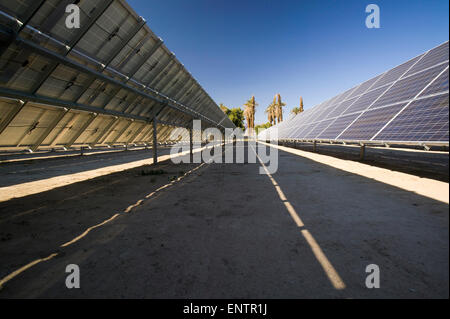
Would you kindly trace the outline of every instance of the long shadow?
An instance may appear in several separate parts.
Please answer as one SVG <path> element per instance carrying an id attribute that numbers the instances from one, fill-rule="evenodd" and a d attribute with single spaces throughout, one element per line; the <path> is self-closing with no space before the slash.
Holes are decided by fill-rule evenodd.
<path id="1" fill-rule="evenodd" d="M 131 213 L 90 234 L 78 243 L 63 249 L 59 257 L 39 264 L 5 286 L 0 295 L 8 297 L 75 297 L 222 298 L 355 298 L 448 297 L 448 205 L 418 195 L 413 193 L 284 152 L 280 152 L 279 169 L 273 176 L 286 198 L 282 199 L 267 175 L 259 175 L 259 164 L 212 164 L 195 179 L 179 185 L 155 199 L 137 208 Z M 21 238 L 13 249 L 7 248 L 5 264 L 22 263 L 31 255 L 47 254 L 45 243 L 64 235 L 64 229 L 35 244 L 33 238 Z M 89 209 L 89 216 L 100 214 L 111 198 L 129 190 L 133 197 L 124 196 L 120 208 L 130 205 L 148 191 L 134 194 L 143 185 L 131 177 L 121 183 L 121 187 L 113 187 L 118 193 L 103 199 L 105 192 L 101 191 L 82 202 L 97 202 L 99 206 Z M 340 290 L 334 288 L 301 232 L 306 228 L 345 283 L 345 288 Z M 69 290 L 65 286 L 65 266 L 71 263 L 79 264 L 82 276 L 82 288 Z M 368 289 L 365 285 L 365 266 L 376 263 L 381 270 L 381 289 Z M 51 229 L 64 220 L 65 226 L 77 224 L 79 217 L 76 213 L 70 213 L 66 218 L 55 221 Z M 305 227 L 299 228 L 286 208 L 287 200 L 302 220 Z M 49 220 L 57 218 L 50 209 L 35 218 L 33 224 L 49 214 Z M 28 232 L 34 228 L 49 232 L 38 224 L 29 226 Z M 70 212 L 69 206 L 64 206 L 64 212 Z M 20 253 L 29 247 L 26 254 Z"/>
<path id="2" fill-rule="evenodd" d="M 273 176 L 291 204 L 295 207 L 304 224 L 311 232 L 341 275 L 349 291 L 353 291 L 352 297 L 399 298 L 448 298 L 449 293 L 448 262 L 449 253 L 448 204 L 438 201 L 389 185 L 343 171 L 284 151 L 280 151 L 279 170 Z M 366 277 L 365 268 L 370 264 L 379 265 L 382 278 L 380 289 L 367 289 L 365 282 Z"/>
<path id="3" fill-rule="evenodd" d="M 385 148 L 374 148 L 366 147 L 365 158 L 361 162 L 374 166 L 398 171 L 422 177 L 434 179 L 446 182 L 449 182 L 449 154 L 442 152 L 424 152 L 416 150 L 404 150 Z M 335 157 L 348 160 L 360 161 L 360 148 L 357 146 L 348 146 L 325 144 L 317 144 L 316 153 Z M 281 145 L 310 152 L 314 152 L 312 144 L 300 143 L 284 142 L 279 144 Z"/>
<path id="4" fill-rule="evenodd" d="M 87 228 L 102 222 L 116 213 L 126 210 L 129 206 L 158 188 L 183 174 L 191 168 L 194 164 L 184 164 L 174 165 L 169 160 L 155 165 L 146 166 L 108 175 L 58 188 L 45 192 L 0 203 L 0 254 L 2 260 L 0 272 L 0 277 L 3 277 L 18 267 L 36 258 L 40 258 L 63 243 L 72 239 Z"/>
<path id="5" fill-rule="evenodd" d="M 128 163 L 134 161 L 153 158 L 153 151 L 151 150 L 144 150 L 128 151 L 113 153 L 107 153 L 83 156 L 43 159 L 41 160 L 27 161 L 23 163 L 19 162 L 4 163 L 0 165 L 0 187 L 4 187 L 40 180 L 82 172 L 117 165 Z M 158 155 L 165 155 L 170 154 L 170 148 L 162 148 L 158 150 Z"/>
<path id="6" fill-rule="evenodd" d="M 258 164 L 213 164 L 202 172 L 198 178 L 179 185 L 152 201 L 136 209 L 134 213 L 127 215 L 92 234 L 82 242 L 64 250 L 64 255 L 41 264 L 12 281 L 0 292 L 1 296 L 34 297 L 81 297 L 214 298 L 254 298 L 266 296 L 294 298 L 298 296 L 308 297 L 309 293 L 303 283 L 309 275 L 315 278 L 314 283 L 328 288 L 327 295 L 337 297 L 340 293 L 332 288 L 318 265 L 314 263 L 314 255 L 305 245 L 288 215 L 279 214 L 284 205 L 276 199 L 276 193 L 267 194 L 264 205 L 275 209 L 261 209 L 255 201 L 258 192 L 270 189 L 270 182 L 263 176 L 258 174 Z M 70 261 L 79 265 L 83 276 L 82 289 L 70 290 L 64 287 L 65 267 Z M 232 200 L 218 194 L 225 194 L 230 185 L 235 191 Z M 301 267 L 305 260 L 313 263 L 312 267 Z M 205 179 L 216 183 L 205 183 Z M 246 183 L 241 180 L 245 175 Z"/>

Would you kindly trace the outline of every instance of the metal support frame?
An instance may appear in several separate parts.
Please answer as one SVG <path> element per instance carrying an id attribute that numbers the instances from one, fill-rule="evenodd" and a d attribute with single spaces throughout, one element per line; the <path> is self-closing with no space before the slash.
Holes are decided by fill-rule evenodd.
<path id="1" fill-rule="evenodd" d="M 145 44 L 148 39 L 152 37 L 152 34 L 148 33 L 149 34 L 146 34 L 132 50 L 117 64 L 116 68 L 117 70 L 121 70 L 123 66 L 127 64 L 135 55 L 139 53 L 141 49 Z"/>
<path id="2" fill-rule="evenodd" d="M 186 114 L 191 115 L 190 112 L 184 110 L 170 104 L 166 101 L 155 97 L 145 93 L 120 81 L 109 77 L 97 71 L 91 69 L 79 63 L 58 54 L 46 48 L 42 47 L 22 38 L 18 37 L 16 40 L 19 44 L 28 47 L 33 50 L 37 53 L 46 57 L 50 59 L 54 59 L 63 64 L 69 67 L 95 77 L 98 79 L 113 85 L 119 86 L 124 89 L 128 91 L 139 95 L 150 100 L 152 100 L 158 103 L 167 103 L 168 106 L 176 110 Z"/>
<path id="3" fill-rule="evenodd" d="M 362 162 L 365 158 L 366 145 L 365 144 L 361 144 L 360 147 L 360 153 L 359 158 Z"/>
<path id="4" fill-rule="evenodd" d="M 20 91 L 13 90 L 0 87 L 0 96 L 23 101 L 34 102 L 38 104 L 42 104 L 54 107 L 59 107 L 78 110 L 86 112 L 92 112 L 107 115 L 115 116 L 147 122 L 149 121 L 149 118 L 134 115 L 110 110 L 100 109 L 96 107 L 91 106 L 58 99 L 36 95 L 31 94 Z"/>
<path id="5" fill-rule="evenodd" d="M 171 72 L 173 68 L 177 66 L 177 64 L 175 61 L 169 68 L 167 72 L 161 79 L 161 81 L 158 81 L 157 85 L 155 86 L 155 90 L 165 95 L 162 91 L 166 86 L 168 84 L 179 74 L 176 71 L 174 75 L 171 75 Z"/>
<path id="6" fill-rule="evenodd" d="M 190 97 L 188 96 L 192 94 L 195 92 L 192 92 L 196 84 L 196 83 L 195 79 L 191 78 L 191 83 L 187 90 L 185 90 L 181 95 L 181 93 L 175 97 L 175 101 L 176 100 L 180 99 L 179 100 L 184 103 Z M 189 93 L 189 95 L 186 94 Z"/>
<path id="7" fill-rule="evenodd" d="M 137 137 L 138 135 L 142 133 L 142 132 L 145 128 L 147 125 L 145 122 L 142 126 L 137 129 L 136 130 L 132 135 L 130 139 L 128 140 L 127 140 L 126 144 L 130 144 L 134 142 L 134 141 Z"/>
<path id="8" fill-rule="evenodd" d="M 188 98 L 187 102 L 186 100 L 187 105 L 193 104 L 197 99 L 201 96 L 202 92 L 200 89 L 199 91 L 195 92 L 194 93 L 190 98 Z"/>
<path id="9" fill-rule="evenodd" d="M 108 67 L 116 57 L 126 46 L 136 35 L 145 25 L 145 20 L 142 20 L 140 24 L 132 31 L 130 33 L 124 40 L 123 38 L 122 46 L 118 46 L 117 48 L 104 63 L 104 64 L 100 70 L 102 72 L 108 68 Z M 74 101 L 78 103 L 79 100 L 95 81 L 96 79 L 95 77 L 91 77 L 91 78 L 87 84 L 83 86 L 83 88 L 80 92 L 76 97 Z"/>
<path id="10" fill-rule="evenodd" d="M 156 91 L 155 84 L 160 82 L 165 75 L 168 75 L 174 65 L 176 65 L 175 57 L 176 56 L 172 55 L 171 56 L 164 66 L 153 78 L 148 86 L 155 89 Z"/>
<path id="11" fill-rule="evenodd" d="M 39 148 L 44 141 L 50 134 L 54 129 L 69 111 L 67 108 L 66 110 L 60 111 L 58 115 L 40 136 L 36 142 L 30 149 L 34 152 Z"/>
<path id="12" fill-rule="evenodd" d="M 93 146 L 97 144 L 104 136 L 108 134 L 113 130 L 115 125 L 117 125 L 120 120 L 117 118 L 113 118 L 102 131 L 93 142 L 88 145 Z"/>
<path id="13" fill-rule="evenodd" d="M 81 39 L 89 30 L 91 27 L 97 20 L 107 9 L 113 2 L 115 0 L 108 0 L 103 4 L 95 14 L 95 16 L 90 19 L 89 22 L 84 24 L 81 30 L 74 39 L 70 41 L 66 48 L 68 48 L 64 54 L 64 57 L 68 55 Z M 44 134 L 41 135 L 36 143 L 32 146 L 31 151 L 36 151 L 45 139 L 58 124 L 60 120 L 64 117 L 68 110 L 66 110 L 58 116 L 59 120 L 51 123 L 50 127 L 45 130 Z M 48 78 L 54 71 L 58 67 L 59 63 L 55 61 L 51 65 L 45 73 L 41 78 L 32 88 L 32 94 L 35 94 L 42 86 Z M 45 1 L 41 1 L 38 5 L 33 12 L 22 26 L 20 30 L 22 30 L 27 25 L 34 15 L 41 7 Z M 10 122 L 14 119 L 18 112 L 9 120 Z M 3 132 L 2 128 L 0 128 L 0 134 Z M 26 104 L 26 103 L 22 105 L 22 109 Z M 8 122 L 6 126 L 10 124 Z"/>
<path id="14" fill-rule="evenodd" d="M 119 139 L 128 129 L 134 122 L 133 121 L 129 121 L 129 123 L 123 127 L 124 128 L 120 131 L 119 132 L 114 139 L 110 142 L 107 144 L 111 145 L 115 144 Z"/>
<path id="15" fill-rule="evenodd" d="M 80 115 L 79 113 L 72 113 L 70 118 L 66 125 L 59 130 L 50 142 L 49 145 L 50 146 L 52 147 L 56 145 L 59 138 L 67 129 L 67 127 L 72 125 Z"/>
<path id="16" fill-rule="evenodd" d="M 188 109 L 182 108 L 170 104 L 164 98 L 163 100 L 142 92 L 135 88 L 124 84 L 115 79 L 94 70 L 67 57 L 83 36 L 89 31 L 91 27 L 97 20 L 108 8 L 114 0 L 107 0 L 97 10 L 94 17 L 90 18 L 87 24 L 84 25 L 81 31 L 66 47 L 67 48 L 63 54 L 52 51 L 32 41 L 16 36 L 13 41 L 20 46 L 51 60 L 51 66 L 41 80 L 37 82 L 33 89 L 33 94 L 8 89 L 0 88 L 0 94 L 12 98 L 19 98 L 20 96 L 27 102 L 31 101 L 37 103 L 85 111 L 117 116 L 127 118 L 136 119 L 148 122 L 152 118 L 136 116 L 109 110 L 106 112 L 102 111 L 95 107 L 90 106 L 37 95 L 36 93 L 43 84 L 59 65 L 65 65 L 82 73 L 87 75 L 93 79 L 86 85 L 76 100 L 80 98 L 96 79 L 113 85 L 118 87 L 117 93 L 112 95 L 112 99 L 122 89 L 133 93 L 144 100 L 148 99 L 156 103 L 161 105 L 161 109 L 168 107 L 178 112 L 194 117 Z M 167 76 L 173 67 L 178 65 L 181 68 L 176 72 L 174 77 L 168 77 L 168 80 L 164 81 L 164 85 L 159 84 L 165 90 L 172 80 L 177 78 L 184 68 L 173 59 L 169 58 L 166 64 L 157 74 L 152 81 L 153 83 L 161 73 L 170 65 Z M 122 46 L 114 50 L 115 52 L 109 57 L 106 65 L 102 66 L 103 72 L 111 62 L 126 45 L 139 31 L 146 24 L 143 19 L 141 24 L 133 29 L 133 31 L 129 33 Z M 68 111 L 67 109 L 58 116 L 59 120 L 51 123 L 50 127 L 45 130 L 46 134 L 42 134 L 33 148 L 37 149 L 63 118 Z M 176 89 L 180 88 L 180 93 L 175 92 L 175 88 L 171 89 L 177 95 L 183 96 L 188 91 L 183 91 L 193 80 L 192 87 L 195 87 L 196 81 L 191 76 L 186 82 L 177 84 Z M 12 118 L 8 122 L 4 119 L 0 127 L 0 134 L 20 111 L 26 103 L 23 103 L 20 108 Z M 149 58 L 145 58 L 140 65 L 133 69 L 133 74 L 124 82 L 127 83 Z M 158 41 L 152 50 L 154 52 L 148 52 L 149 57 L 160 47 L 163 41 Z M 208 119 L 202 115 L 199 116 L 215 125 L 218 125 L 213 121 Z M 171 123 L 168 125 L 178 126 L 181 124 Z M 0 33 L 4 34 L 5 30 L 0 30 Z M 201 89 L 198 97 L 203 93 Z M 75 143 L 75 140 L 69 144 Z"/>
<path id="17" fill-rule="evenodd" d="M 14 119 L 17 115 L 23 109 L 25 105 L 25 103 L 24 101 L 19 99 L 17 102 L 19 104 L 11 110 L 3 120 L 0 124 L 0 136 L 3 132 Z"/>
<path id="18" fill-rule="evenodd" d="M 168 80 L 164 85 L 162 85 L 160 90 L 158 90 L 164 94 L 165 90 L 169 88 L 173 82 L 172 81 L 176 79 L 183 71 L 183 70 L 181 67 L 175 74 L 175 75 Z M 167 93 L 166 95 L 170 97 L 169 93 L 168 95 Z"/>
<path id="19" fill-rule="evenodd" d="M 109 7 L 115 0 L 108 0 L 103 2 L 100 8 L 96 8 L 96 11 L 94 16 L 90 18 L 87 22 L 83 23 L 82 27 L 76 37 L 69 42 L 66 47 L 66 52 L 64 52 L 63 56 L 67 56 L 79 42 L 85 34 L 89 31 L 91 27 L 97 20 Z M 32 92 L 35 93 L 38 91 L 43 84 L 54 71 L 58 67 L 59 63 L 58 61 L 53 61 L 52 59 L 52 64 L 45 73 L 45 74 L 33 87 Z"/>
<path id="20" fill-rule="evenodd" d="M 176 123 L 168 121 L 160 120 L 155 118 L 157 122 L 157 123 L 161 124 L 175 127 L 188 128 L 188 126 L 187 125 L 183 125 Z"/>
<path id="21" fill-rule="evenodd" d="M 42 0 L 38 1 L 34 0 L 33 3 L 33 7 L 28 11 L 28 15 L 25 17 L 22 25 L 20 29 L 19 28 L 19 32 L 28 25 L 31 20 L 44 4 L 46 1 L 47 0 Z"/>
<path id="22" fill-rule="evenodd" d="M 98 114 L 91 114 L 91 118 L 85 122 L 82 126 L 76 133 L 69 141 L 65 146 L 68 148 L 70 148 L 87 128 L 93 121 L 97 118 Z"/>
<path id="23" fill-rule="evenodd" d="M 153 120 L 153 164 L 157 164 L 158 163 L 157 146 L 157 121 L 155 117 Z"/>
<path id="24" fill-rule="evenodd" d="M 142 134 L 141 132 L 139 139 L 134 141 L 136 143 L 144 142 L 146 145 L 147 139 L 147 137 L 151 136 L 152 131 L 153 129 L 152 124 L 144 126 L 148 128 L 146 131 L 144 127 L 144 130 Z"/>
<path id="25" fill-rule="evenodd" d="M 190 151 L 190 163 L 193 163 L 193 128 L 191 128 L 193 127 L 189 128 L 189 135 Z"/>
<path id="26" fill-rule="evenodd" d="M 187 88 L 192 84 L 192 78 L 189 76 L 188 80 L 178 89 L 178 92 L 175 92 L 174 99 L 174 100 L 178 100 L 187 92 Z"/>
<path id="27" fill-rule="evenodd" d="M 134 77 L 135 75 L 148 60 L 157 50 L 162 44 L 164 42 L 159 39 L 158 39 L 155 44 L 150 51 L 146 53 L 140 62 L 131 70 L 127 76 L 128 79 L 123 83 L 128 83 L 130 79 Z M 102 106 L 102 108 L 106 108 L 106 107 L 116 96 L 120 91 L 122 88 L 118 87 L 112 92 L 110 97 L 106 100 Z"/>

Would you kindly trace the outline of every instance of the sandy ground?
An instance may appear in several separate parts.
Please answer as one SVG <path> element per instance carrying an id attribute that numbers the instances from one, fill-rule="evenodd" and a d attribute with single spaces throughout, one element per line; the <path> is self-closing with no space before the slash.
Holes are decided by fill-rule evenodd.
<path id="1" fill-rule="evenodd" d="M 33 195 L 0 203 L 0 278 L 3 282 L 0 297 L 113 298 L 133 297 L 145 298 L 449 298 L 449 236 L 448 203 L 393 185 L 310 158 L 280 149 L 278 172 L 269 176 L 259 174 L 261 163 L 229 164 L 188 164 L 174 165 L 169 162 L 160 163 L 157 167 L 135 168 L 68 185 Z M 375 263 L 381 268 L 381 289 L 368 289 L 365 285 L 365 266 Z M 67 264 L 78 264 L 81 271 L 81 288 L 68 290 L 65 285 Z M 152 169 L 163 169 L 164 175 L 141 174 Z"/>
<path id="2" fill-rule="evenodd" d="M 102 176 L 153 163 L 153 152 L 150 148 L 149 150 L 141 150 L 113 153 L 98 154 L 86 156 L 77 156 L 42 159 L 38 159 L 16 162 L 8 162 L 0 166 L 0 202 L 35 194 L 45 191 Z M 170 149 L 166 147 L 158 149 L 158 158 L 163 161 L 170 158 Z"/>
<path id="3" fill-rule="evenodd" d="M 428 152 L 416 149 L 376 147 L 366 147 L 365 158 L 362 162 L 371 165 L 403 172 L 417 176 L 449 182 L 449 153 L 442 151 L 434 151 Z M 316 153 L 354 161 L 360 161 L 360 147 L 355 145 L 323 144 L 318 143 Z M 284 142 L 279 144 L 281 145 L 312 152 L 313 148 L 312 143 L 302 143 Z"/>

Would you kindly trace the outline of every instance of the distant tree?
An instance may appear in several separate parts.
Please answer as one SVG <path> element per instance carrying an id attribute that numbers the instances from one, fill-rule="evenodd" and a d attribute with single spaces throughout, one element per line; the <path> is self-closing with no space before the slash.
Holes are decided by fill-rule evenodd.
<path id="1" fill-rule="evenodd" d="M 237 127 L 241 127 L 239 128 L 245 129 L 244 124 L 244 113 L 242 109 L 238 108 L 233 108 L 231 109 L 226 106 L 222 103 L 220 103 L 219 106 L 221 110 L 225 113 L 234 124 Z"/>
<path id="2" fill-rule="evenodd" d="M 247 127 L 250 128 L 254 128 L 254 122 L 256 106 L 258 105 L 255 100 L 255 98 L 253 95 L 252 98 L 247 101 L 244 105 L 245 106 L 244 115 L 247 121 Z"/>
<path id="3" fill-rule="evenodd" d="M 245 129 L 244 122 L 244 111 L 240 108 L 233 108 L 228 110 L 229 111 L 227 114 L 230 119 L 234 124 L 235 126 L 240 128 Z"/>
<path id="4" fill-rule="evenodd" d="M 300 102 L 299 107 L 294 107 L 291 111 L 292 114 L 296 115 L 303 112 L 304 110 L 303 104 L 303 100 L 301 96 L 300 98 Z"/>
<path id="5" fill-rule="evenodd" d="M 292 114 L 296 115 L 300 113 L 301 113 L 300 108 L 301 107 L 294 107 L 291 111 Z"/>
<path id="6" fill-rule="evenodd" d="M 302 96 L 301 98 L 300 96 L 300 103 L 299 110 L 300 108 L 300 113 L 304 111 L 303 100 Z"/>
<path id="7" fill-rule="evenodd" d="M 286 104 L 281 101 L 281 96 L 282 95 L 278 94 L 276 96 L 276 114 L 278 122 L 279 123 L 283 121 L 283 106 L 286 106 Z"/>
<path id="8" fill-rule="evenodd" d="M 226 114 L 228 115 L 229 110 L 230 111 L 228 107 L 227 107 L 222 103 L 220 103 L 219 106 L 222 111 Z"/>
<path id="9" fill-rule="evenodd" d="M 268 120 L 271 125 L 276 123 L 276 97 L 275 97 L 272 103 L 266 108 L 265 113 L 267 114 L 268 118 Z"/>
<path id="10" fill-rule="evenodd" d="M 264 130 L 272 126 L 273 125 L 269 122 L 268 122 L 264 124 L 256 125 L 255 128 L 256 134 L 258 134 Z"/>

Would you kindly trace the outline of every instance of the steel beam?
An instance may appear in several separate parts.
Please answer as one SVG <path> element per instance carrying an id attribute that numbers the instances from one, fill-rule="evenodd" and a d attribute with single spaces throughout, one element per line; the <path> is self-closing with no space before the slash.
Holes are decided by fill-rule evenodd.
<path id="1" fill-rule="evenodd" d="M 182 98 L 189 90 L 193 85 L 193 81 L 191 77 L 189 77 L 188 82 L 187 80 L 181 88 L 180 88 L 179 92 L 175 94 L 174 99 L 174 100 L 178 100 Z"/>
<path id="2" fill-rule="evenodd" d="M 52 122 L 41 135 L 36 142 L 30 149 L 34 152 L 40 147 L 43 142 L 50 134 L 56 127 L 64 117 L 69 111 L 68 109 L 67 109 L 60 112 L 59 113 Z"/>
<path id="3" fill-rule="evenodd" d="M 174 59 L 175 58 L 174 55 L 171 55 L 169 59 L 158 72 L 153 78 L 147 86 L 151 88 L 155 88 L 155 84 L 160 82 L 160 77 L 164 75 L 161 74 L 168 74 L 168 73 L 172 67 L 176 63 Z M 169 71 L 166 71 L 167 68 Z"/>
<path id="4" fill-rule="evenodd" d="M 160 120 L 157 119 L 156 122 L 162 124 L 175 127 L 188 128 L 188 126 L 187 125 L 183 125 L 168 121 Z"/>
<path id="5" fill-rule="evenodd" d="M 170 97 L 170 95 L 164 93 L 166 89 L 168 89 L 171 85 L 172 84 L 173 86 L 173 82 L 172 81 L 177 79 L 177 78 L 183 71 L 184 70 L 180 68 L 175 74 L 175 75 L 168 80 L 165 84 L 161 86 L 160 92 L 161 92 L 166 95 Z"/>
<path id="6" fill-rule="evenodd" d="M 109 7 L 115 0 L 105 0 L 99 8 L 95 8 L 94 16 L 90 17 L 89 21 L 83 23 L 81 28 L 79 32 L 76 37 L 69 42 L 66 47 L 68 49 L 64 52 L 64 56 L 67 56 L 79 42 L 82 38 L 89 30 L 91 27 L 97 20 Z M 36 93 L 42 85 L 58 66 L 59 65 L 58 61 L 53 61 L 51 65 L 45 73 L 45 74 L 33 87 L 31 92 Z"/>
<path id="7" fill-rule="evenodd" d="M 101 69 L 102 72 L 109 66 L 116 57 L 126 46 L 134 37 L 145 25 L 146 21 L 142 19 L 140 24 L 137 25 L 135 29 L 132 30 L 126 38 L 122 40 L 122 45 L 117 47 L 110 56 L 105 62 L 103 67 Z M 94 82 L 95 82 L 96 78 L 92 76 L 88 83 L 83 88 L 77 96 L 74 101 L 77 102 L 81 97 L 89 88 Z"/>
<path id="8" fill-rule="evenodd" d="M 159 103 L 167 103 L 168 106 L 174 109 L 186 114 L 191 115 L 190 112 L 184 110 L 172 105 L 168 103 L 168 101 L 159 99 L 141 91 L 122 82 L 115 79 L 109 77 L 97 71 L 91 69 L 79 63 L 58 54 L 48 49 L 35 44 L 27 40 L 21 38 L 17 38 L 16 41 L 21 45 L 28 47 L 33 50 L 39 54 L 44 56 L 50 59 L 58 60 L 59 63 L 69 66 L 69 67 L 95 77 L 105 82 L 109 83 L 113 85 L 119 86 L 128 91 L 139 95 L 151 100 L 155 101 Z"/>
<path id="9" fill-rule="evenodd" d="M 153 120 L 153 164 L 157 164 L 158 160 L 157 151 L 157 121 L 155 117 Z"/>
<path id="10" fill-rule="evenodd" d="M 100 109 L 96 107 L 91 106 L 62 100 L 23 92 L 4 88 L 0 88 L 0 96 L 25 101 L 34 102 L 40 104 L 49 105 L 49 106 L 66 108 L 70 109 L 74 109 L 86 112 L 97 113 L 107 115 L 116 116 L 124 118 L 137 120 L 147 122 L 150 120 L 146 117 L 141 117 L 111 110 Z M 20 112 L 16 108 L 15 112 Z"/>
<path id="11" fill-rule="evenodd" d="M 91 145 L 100 144 L 104 144 L 104 143 L 120 122 L 120 119 L 116 118 L 115 119 L 108 124 L 108 125 L 98 137 L 95 142 L 95 144 L 91 144 Z"/>
<path id="12" fill-rule="evenodd" d="M 117 136 L 110 142 L 108 144 L 112 145 L 118 141 L 119 139 L 134 122 L 133 121 L 129 121 L 128 125 L 125 125 L 123 129 L 120 131 L 119 132 Z"/>
<path id="13" fill-rule="evenodd" d="M 99 115 L 95 114 L 91 114 L 91 118 L 86 121 L 82 126 L 76 133 L 69 141 L 66 145 L 67 148 L 70 148 L 76 141 L 87 128 L 97 117 Z"/>
<path id="14" fill-rule="evenodd" d="M 193 127 L 190 127 L 189 131 L 189 135 L 190 151 L 190 163 L 193 163 L 193 143 L 194 145 L 193 136 Z"/>
<path id="15" fill-rule="evenodd" d="M 71 116 L 71 117 L 66 125 L 60 129 L 53 139 L 50 142 L 49 146 L 53 146 L 57 144 L 57 141 L 63 132 L 66 130 L 67 126 L 68 126 L 72 125 L 79 116 L 81 114 L 77 113 L 73 113 Z"/>
<path id="16" fill-rule="evenodd" d="M 19 99 L 17 102 L 18 103 L 17 107 L 13 108 L 6 116 L 0 124 L 0 135 L 2 134 L 5 129 L 6 129 L 16 116 L 23 108 L 25 104 L 25 102 L 24 101 Z"/>
<path id="17" fill-rule="evenodd" d="M 360 155 L 359 157 L 362 162 L 365 158 L 365 152 L 366 148 L 365 144 L 361 144 L 360 147 Z"/>
<path id="18" fill-rule="evenodd" d="M 147 125 L 145 122 L 140 128 L 136 129 L 135 133 L 133 133 L 131 137 L 126 143 L 126 144 L 130 144 L 134 142 L 134 141 L 137 137 L 140 133 L 141 134 Z"/>
<path id="19" fill-rule="evenodd" d="M 134 77 L 134 76 L 141 68 L 163 43 L 160 39 L 158 39 L 154 46 L 150 51 L 145 54 L 140 63 L 137 64 L 131 71 L 127 76 L 128 79 L 123 83 L 128 83 L 130 79 Z M 111 95 L 105 102 L 102 106 L 102 108 L 106 108 L 106 107 L 114 98 L 119 92 L 122 89 L 119 87 L 114 90 L 111 94 Z"/>

